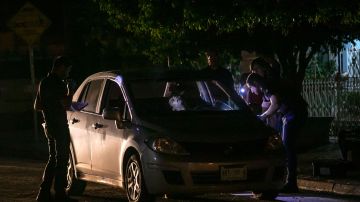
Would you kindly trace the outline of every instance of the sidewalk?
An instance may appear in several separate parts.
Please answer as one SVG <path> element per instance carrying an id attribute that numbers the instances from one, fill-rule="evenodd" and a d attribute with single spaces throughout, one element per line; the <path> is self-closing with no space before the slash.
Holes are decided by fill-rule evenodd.
<path id="1" fill-rule="evenodd" d="M 299 173 L 298 178 L 298 185 L 300 189 L 305 190 L 318 192 L 322 192 L 345 195 L 360 196 L 360 169 L 355 167 L 351 165 L 346 166 L 347 170 L 346 176 L 342 177 L 330 177 L 332 176 L 313 177 L 313 169 L 312 162 L 319 159 L 340 160 L 342 159 L 342 155 L 337 143 L 328 143 L 327 145 L 321 146 L 299 154 L 298 159 L 298 169 Z"/>
<path id="2" fill-rule="evenodd" d="M 320 177 L 313 177 L 312 162 L 317 159 L 341 159 L 341 153 L 337 144 L 338 143 L 328 143 L 326 145 L 305 151 L 300 153 L 298 157 L 298 185 L 301 190 L 320 192 L 345 195 L 360 196 L 360 169 L 356 169 L 348 170 L 347 175 L 342 178 Z M 47 144 L 43 134 L 39 134 L 38 138 L 34 138 L 32 129 L 23 130 L 15 132 L 3 131 L 0 134 L 0 156 L 12 156 L 24 158 L 28 158 L 42 160 L 46 161 L 47 157 Z"/>

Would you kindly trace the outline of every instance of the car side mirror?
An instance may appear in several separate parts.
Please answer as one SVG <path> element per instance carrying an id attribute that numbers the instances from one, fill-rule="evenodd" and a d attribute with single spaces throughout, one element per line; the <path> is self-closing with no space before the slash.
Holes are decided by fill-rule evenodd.
<path id="1" fill-rule="evenodd" d="M 108 108 L 104 108 L 102 115 L 103 119 L 110 120 L 115 120 L 115 124 L 117 129 L 123 129 L 127 127 L 129 127 L 129 121 L 122 118 L 122 111 L 117 107 L 106 107 Z"/>

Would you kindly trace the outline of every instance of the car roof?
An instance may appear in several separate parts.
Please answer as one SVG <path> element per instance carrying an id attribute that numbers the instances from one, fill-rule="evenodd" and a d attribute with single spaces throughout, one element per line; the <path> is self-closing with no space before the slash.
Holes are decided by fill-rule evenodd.
<path id="1" fill-rule="evenodd" d="M 114 77 L 120 76 L 122 79 L 130 81 L 139 80 L 166 80 L 170 79 L 179 80 L 187 80 L 198 79 L 202 80 L 204 79 L 206 80 L 215 79 L 215 75 L 208 71 L 194 70 L 183 69 L 169 70 L 151 70 L 145 69 L 141 71 L 138 70 L 130 71 L 115 70 L 99 72 L 94 74 L 89 77 L 93 78 L 106 77 L 111 77 L 116 78 Z"/>

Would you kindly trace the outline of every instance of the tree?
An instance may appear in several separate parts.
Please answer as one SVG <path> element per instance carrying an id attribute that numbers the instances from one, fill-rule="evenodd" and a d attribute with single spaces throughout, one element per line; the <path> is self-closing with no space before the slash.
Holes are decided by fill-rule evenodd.
<path id="1" fill-rule="evenodd" d="M 146 40 L 139 42 L 139 37 L 134 38 L 132 34 L 121 29 L 115 29 L 107 20 L 109 16 L 105 13 L 99 11 L 99 6 L 95 2 L 87 0 L 79 0 L 75 1 L 69 0 L 65 0 L 64 3 L 65 51 L 66 54 L 73 58 L 74 67 L 71 74 L 75 78 L 79 81 L 84 79 L 91 74 L 100 71 L 116 69 L 122 69 L 133 68 L 141 65 L 146 66 L 150 63 L 145 56 L 143 56 L 139 50 L 145 49 L 143 46 L 148 47 Z"/>
<path id="2" fill-rule="evenodd" d="M 344 44 L 360 37 L 360 1 L 356 0 L 259 0 L 231 0 L 225 1 L 209 0 L 95 0 L 99 4 L 100 9 L 108 14 L 111 24 L 117 28 L 121 28 L 138 36 L 147 37 L 150 45 L 146 53 L 156 55 L 158 59 L 162 60 L 168 56 L 180 58 L 180 61 L 184 61 L 192 57 L 195 52 L 203 49 L 207 46 L 216 46 L 221 49 L 235 52 L 242 49 L 273 53 L 277 56 L 282 67 L 283 77 L 295 81 L 299 91 L 305 75 L 305 70 L 314 54 L 322 48 L 326 48 L 336 52 Z"/>

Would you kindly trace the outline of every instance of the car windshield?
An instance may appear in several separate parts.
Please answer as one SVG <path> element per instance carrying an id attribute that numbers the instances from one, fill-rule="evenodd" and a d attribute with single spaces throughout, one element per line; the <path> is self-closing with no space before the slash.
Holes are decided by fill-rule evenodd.
<path id="1" fill-rule="evenodd" d="M 242 102 L 241 98 L 236 97 L 236 99 L 228 94 L 217 81 L 213 80 L 140 80 L 138 81 L 133 81 L 128 84 L 130 93 L 136 110 L 139 114 L 148 113 L 153 113 L 157 114 L 170 113 L 198 112 L 207 111 L 237 111 L 242 109 L 247 106 Z"/>

